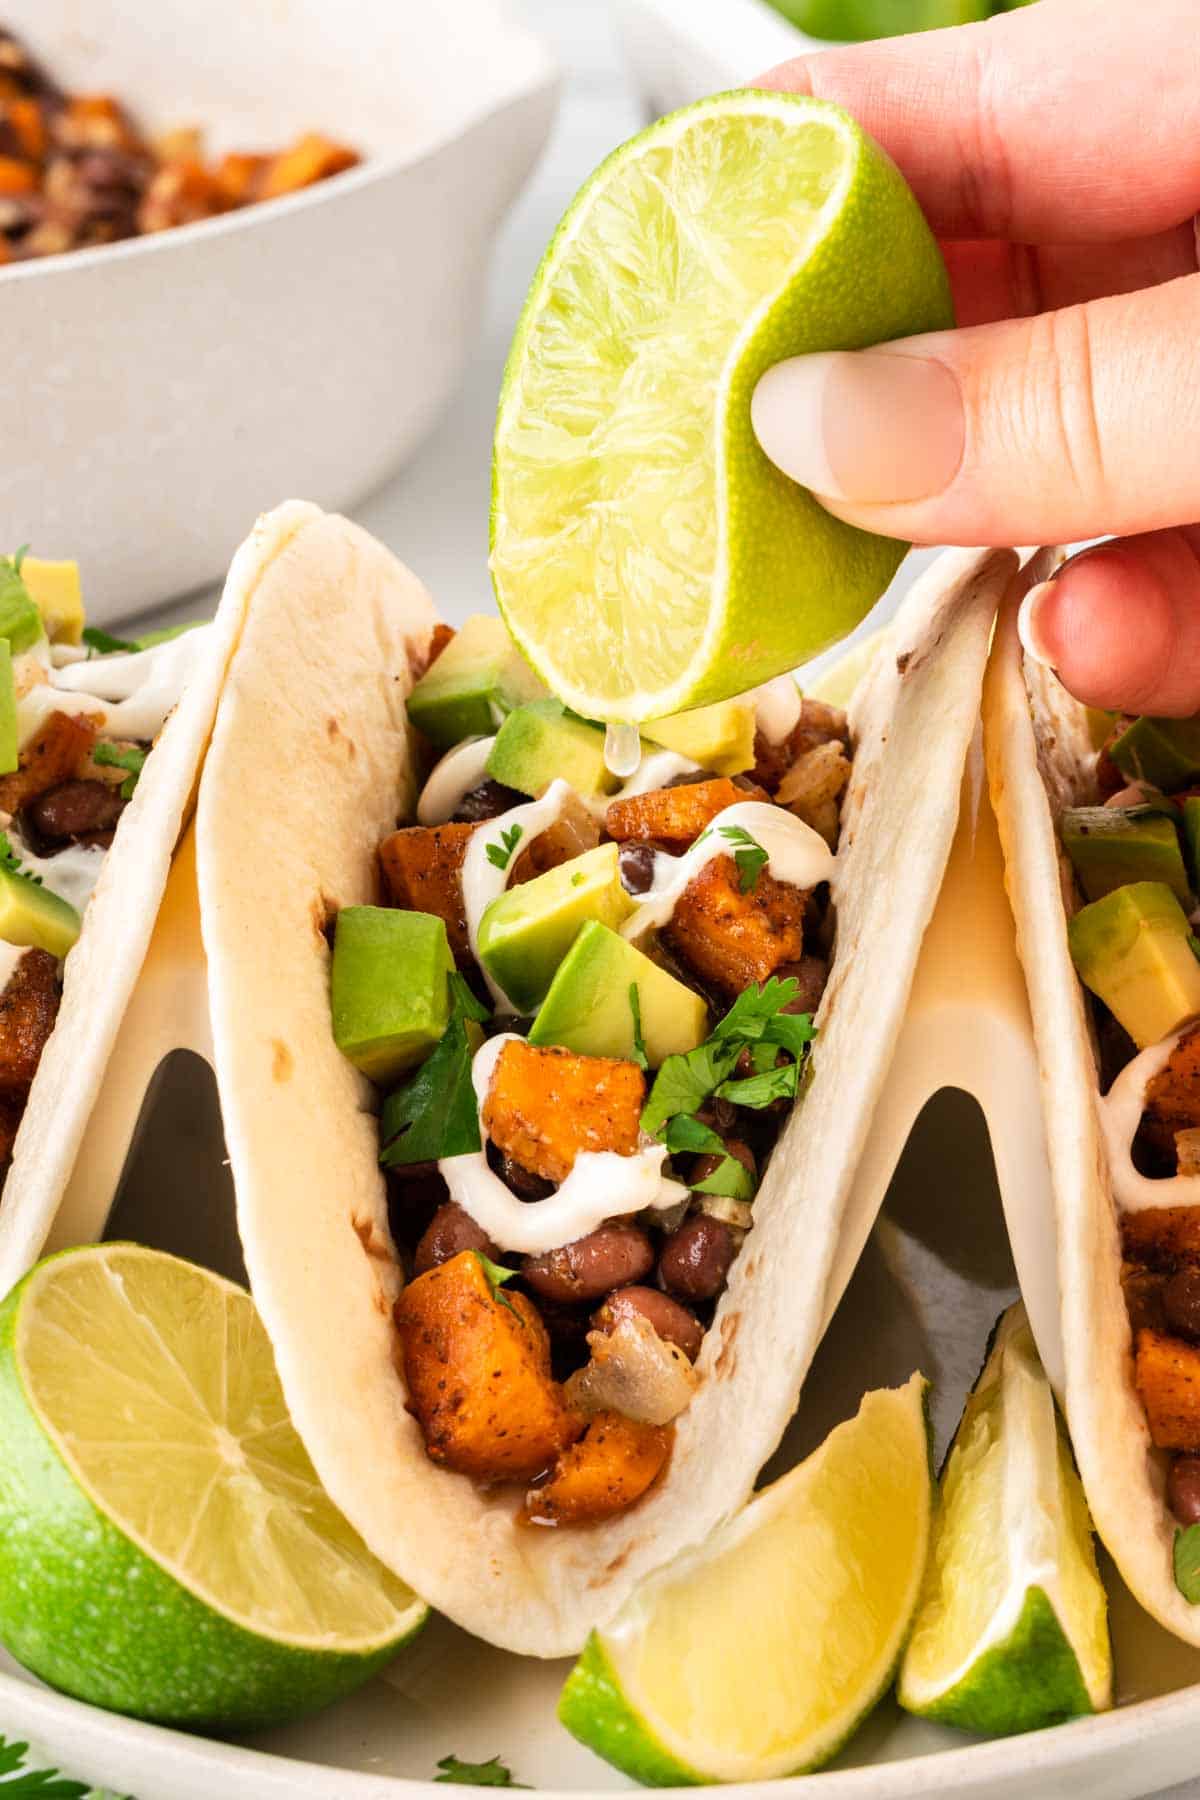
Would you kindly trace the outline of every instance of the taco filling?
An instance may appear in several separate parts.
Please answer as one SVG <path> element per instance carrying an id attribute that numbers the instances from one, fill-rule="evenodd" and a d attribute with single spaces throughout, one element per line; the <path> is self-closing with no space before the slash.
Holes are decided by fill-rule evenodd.
<path id="1" fill-rule="evenodd" d="M 85 626 L 77 569 L 73 563 L 47 563 L 19 554 L 0 560 L 0 1165 L 6 1173 L 34 1077 L 58 1016 L 65 964 L 80 934 L 83 916 L 153 744 L 191 675 L 207 632 L 202 626 L 127 643 Z"/>
<path id="2" fill-rule="evenodd" d="M 1069 943 L 1076 970 L 1091 994 L 1101 1066 L 1101 1119 L 1121 1231 L 1124 1291 L 1133 1334 L 1135 1381 L 1153 1444 L 1169 1457 L 1165 1498 L 1182 1525 L 1200 1523 L 1200 1022 L 1200 784 L 1200 720 L 1116 719 L 1096 758 L 1094 805 L 1072 807 L 1062 814 L 1060 833 L 1082 900 L 1069 923 Z"/>
<path id="3" fill-rule="evenodd" d="M 409 1404 L 432 1462 L 483 1484 L 520 1484 L 526 1523 L 555 1526 L 612 1518 L 642 1498 L 668 1462 L 674 1424 L 702 1380 L 696 1364 L 731 1267 L 754 1224 L 754 1192 L 800 1084 L 834 936 L 829 894 L 851 753 L 845 714 L 802 695 L 789 677 L 741 700 L 649 726 L 636 771 L 622 782 L 608 767 L 604 728 L 575 717 L 540 689 L 496 620 L 475 617 L 456 635 L 439 627 L 431 664 L 411 692 L 407 713 L 426 767 L 414 825 L 399 826 L 378 847 L 385 907 L 345 907 L 335 921 L 331 985 L 334 1040 L 380 1091 L 380 1161 L 388 1177 L 390 1225 L 410 1279 L 393 1308 Z"/>

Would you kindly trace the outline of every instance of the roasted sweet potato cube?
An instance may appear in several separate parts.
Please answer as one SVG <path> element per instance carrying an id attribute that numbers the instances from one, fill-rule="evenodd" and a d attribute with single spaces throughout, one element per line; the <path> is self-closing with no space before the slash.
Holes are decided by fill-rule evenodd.
<path id="1" fill-rule="evenodd" d="M 705 982 L 735 996 L 753 982 L 765 982 L 782 963 L 799 960 L 803 950 L 803 923 L 808 893 L 774 879 L 763 868 L 751 889 L 742 893 L 740 871 L 733 857 L 719 856 L 706 863 L 680 896 L 670 923 L 661 932 L 665 944 Z"/>
<path id="2" fill-rule="evenodd" d="M 21 752 L 19 769 L 0 778 L 0 810 L 15 814 L 48 790 L 83 772 L 89 760 L 97 735 L 97 724 L 90 715 L 79 715 L 56 711 L 48 717 L 28 745 Z"/>
<path id="3" fill-rule="evenodd" d="M 1122 1214 L 1121 1230 L 1124 1253 L 1128 1261 L 1167 1273 L 1183 1265 L 1200 1264 L 1200 1208 L 1185 1206 L 1172 1207 L 1154 1207 Z"/>
<path id="4" fill-rule="evenodd" d="M 27 96 L 0 103 L 0 140 L 8 135 L 17 148 L 21 157 L 38 163 L 45 157 L 48 147 L 48 136 L 41 106 L 36 98 Z"/>
<path id="5" fill-rule="evenodd" d="M 265 200 L 295 191 L 353 167 L 361 160 L 356 152 L 318 133 L 306 133 L 287 149 L 275 156 L 262 177 L 259 198 Z"/>
<path id="6" fill-rule="evenodd" d="M 765 801 L 770 797 L 761 788 L 741 786 L 727 776 L 694 783 L 661 789 L 611 802 L 606 810 L 605 823 L 609 836 L 620 841 L 660 843 L 676 850 L 688 845 L 705 829 L 716 815 L 730 806 L 750 800 Z"/>
<path id="7" fill-rule="evenodd" d="M 595 1413 L 581 1439 L 564 1451 L 548 1481 L 526 1493 L 522 1516 L 528 1522 L 543 1525 L 586 1524 L 622 1513 L 639 1500 L 656 1479 L 669 1457 L 673 1435 L 672 1427 L 637 1422 L 613 1411 Z"/>
<path id="8" fill-rule="evenodd" d="M 459 968 L 471 965 L 472 958 L 460 877 L 468 843 L 477 826 L 470 824 L 445 824 L 432 827 L 410 827 L 397 830 L 382 842 L 379 852 L 384 878 L 393 905 L 436 915 L 445 920 L 451 951 Z"/>
<path id="9" fill-rule="evenodd" d="M 5 198 L 30 194 L 36 189 L 38 181 L 37 171 L 34 164 L 12 156 L 0 155 L 0 196 Z"/>
<path id="10" fill-rule="evenodd" d="M 1145 1327 L 1136 1334 L 1135 1383 L 1146 1414 L 1152 1440 L 1161 1449 L 1200 1452 L 1200 1349 L 1180 1338 Z"/>
<path id="11" fill-rule="evenodd" d="M 258 187 L 270 159 L 264 155 L 240 152 L 228 152 L 218 160 L 213 170 L 213 181 L 225 208 L 234 209 L 250 203 L 258 198 Z"/>
<path id="12" fill-rule="evenodd" d="M 561 1386 L 551 1377 L 549 1336 L 533 1303 L 521 1293 L 494 1289 L 476 1252 L 465 1251 L 415 1279 L 395 1302 L 394 1317 L 399 1334 L 410 1409 L 420 1423 L 429 1457 L 438 1464 L 482 1481 L 527 1480 L 548 1468 L 583 1429 L 585 1421 L 567 1407 Z"/>
<path id="13" fill-rule="evenodd" d="M 35 1074 L 46 1043 L 55 1025 L 60 999 L 57 961 L 43 949 L 27 949 L 0 994 L 0 1093 L 9 1097 L 26 1093 Z"/>
<path id="14" fill-rule="evenodd" d="M 610 1151 L 627 1157 L 636 1153 L 645 1083 L 641 1072 L 633 1062 L 578 1054 L 556 1047 L 535 1047 L 516 1037 L 505 1044 L 496 1063 L 482 1116 L 485 1130 L 497 1147 L 523 1168 L 557 1184 L 565 1180 L 580 1152 Z"/>
<path id="15" fill-rule="evenodd" d="M 1200 1028 L 1194 1028 L 1182 1037 L 1163 1066 L 1147 1085 L 1141 1136 L 1173 1164 L 1176 1158 L 1175 1133 L 1200 1127 Z"/>

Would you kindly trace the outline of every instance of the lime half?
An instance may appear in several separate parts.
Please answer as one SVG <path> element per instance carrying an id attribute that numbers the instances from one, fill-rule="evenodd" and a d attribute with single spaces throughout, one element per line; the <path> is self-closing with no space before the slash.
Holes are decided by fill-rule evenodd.
<path id="1" fill-rule="evenodd" d="M 608 1627 L 593 1633 L 564 1689 L 558 1713 L 569 1731 L 603 1757 L 647 1785 L 761 1780 L 818 1766 L 832 1756 L 889 1685 L 913 1615 L 926 1561 L 932 1506 L 924 1380 L 915 1375 L 904 1388 L 868 1394 L 856 1418 L 836 1429 L 812 1457 L 758 1495 L 698 1551 L 647 1582 Z"/>
<path id="2" fill-rule="evenodd" d="M 326 1495 L 288 1417 L 266 1334 L 247 1293 L 193 1265 L 133 1245 L 109 1244 L 65 1253 L 39 1264 L 0 1307 L 0 1638 L 18 1659 L 53 1686 L 109 1709 L 164 1721 L 227 1728 L 291 1719 L 344 1695 L 374 1673 L 424 1622 L 426 1607 L 375 1560 Z"/>
<path id="3" fill-rule="evenodd" d="M 612 154 L 573 201 L 536 275 L 510 353 L 499 406 L 493 470 L 492 571 L 499 604 L 514 637 L 541 677 L 568 705 L 590 719 L 640 722 L 737 695 L 819 653 L 851 630 L 891 580 L 905 547 L 840 524 L 766 459 L 751 430 L 750 398 L 760 374 L 781 358 L 807 351 L 857 347 L 953 323 L 942 259 L 914 198 L 892 163 L 841 108 L 805 97 L 745 90 L 710 98 L 660 121 Z"/>
<path id="4" fill-rule="evenodd" d="M 1031 1730 L 1111 1705 L 1112 1669 L 1105 1594 L 1096 1567 L 1089 1515 L 1069 1448 L 1022 1306 L 1005 1314 L 956 1436 L 945 1470 L 927 1582 L 900 1676 L 898 1698 L 905 1709 L 969 1730 L 998 1734 Z"/>

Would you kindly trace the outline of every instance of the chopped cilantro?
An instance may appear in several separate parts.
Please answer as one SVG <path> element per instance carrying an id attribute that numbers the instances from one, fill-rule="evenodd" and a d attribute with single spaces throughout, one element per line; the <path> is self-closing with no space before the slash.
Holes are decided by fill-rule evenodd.
<path id="1" fill-rule="evenodd" d="M 0 1781 L 0 1795 L 5 1800 L 82 1800 L 90 1791 L 88 1784 L 62 1776 L 55 1770 L 32 1770 L 24 1766 L 29 1747 L 27 1742 L 10 1742 L 0 1735 L 0 1777 L 15 1777 Z"/>
<path id="2" fill-rule="evenodd" d="M 497 1755 L 482 1763 L 464 1762 L 452 1754 L 439 1760 L 437 1766 L 441 1773 L 434 1777 L 435 1782 L 494 1787 L 528 1788 L 528 1784 L 517 1782 L 510 1771 Z"/>
<path id="3" fill-rule="evenodd" d="M 495 1263 L 480 1251 L 476 1251 L 475 1255 L 481 1265 L 494 1297 L 498 1303 L 511 1311 L 521 1324 L 525 1322 L 511 1300 L 503 1291 L 504 1284 L 516 1277 L 518 1271 Z"/>
<path id="4" fill-rule="evenodd" d="M 110 742 L 99 742 L 93 750 L 93 761 L 99 765 L 121 768 L 129 772 L 128 779 L 121 784 L 120 791 L 121 797 L 126 800 L 131 799 L 149 753 L 135 746 L 120 747 Z"/>
<path id="5" fill-rule="evenodd" d="M 1173 1551 L 1173 1563 L 1175 1584 L 1186 1601 L 1192 1605 L 1200 1604 L 1200 1524 L 1193 1524 L 1184 1529 L 1179 1529 L 1175 1532 Z"/>
<path id="6" fill-rule="evenodd" d="M 118 638 L 97 627 L 86 627 L 81 634 L 81 641 L 90 650 L 100 655 L 134 651 L 137 647 L 134 642 Z"/>
<path id="7" fill-rule="evenodd" d="M 794 1098 L 797 1091 L 799 1072 L 799 1064 L 792 1062 L 760 1072 L 746 1079 L 724 1081 L 716 1091 L 718 1095 L 736 1104 L 760 1110 L 781 1098 Z"/>
<path id="8" fill-rule="evenodd" d="M 729 1153 L 724 1142 L 716 1132 L 695 1117 L 680 1115 L 670 1120 L 665 1130 L 665 1142 L 671 1154 L 686 1153 L 710 1154 L 721 1158 L 719 1165 L 709 1175 L 688 1183 L 695 1190 L 749 1201 L 755 1192 L 754 1179 L 744 1165 Z"/>
<path id="9" fill-rule="evenodd" d="M 0 866 L 9 873 L 18 876 L 39 886 L 44 885 L 41 876 L 34 873 L 23 865 L 9 838 L 7 832 L 0 830 Z"/>
<path id="10" fill-rule="evenodd" d="M 743 1046 L 736 1040 L 721 1041 L 711 1038 L 693 1051 L 668 1057 L 660 1067 L 641 1117 L 641 1129 L 651 1136 L 661 1136 L 661 1128 L 672 1116 L 695 1113 L 716 1089 L 731 1073 Z"/>
<path id="11" fill-rule="evenodd" d="M 630 983 L 628 993 L 633 1025 L 633 1051 L 632 1059 L 644 1073 L 650 1069 L 643 1034 L 639 991 L 636 981 Z"/>
<path id="12" fill-rule="evenodd" d="M 400 1167 L 481 1150 L 477 1101 L 471 1077 L 472 1049 L 466 1021 L 483 1022 L 490 1016 L 458 972 L 450 973 L 451 1016 L 447 1029 L 429 1057 L 407 1081 L 387 1096 L 382 1107 L 380 1163 L 385 1167 Z"/>
<path id="13" fill-rule="evenodd" d="M 740 826 L 732 825 L 719 825 L 717 829 L 720 835 L 734 845 L 734 859 L 739 872 L 739 886 L 742 893 L 753 891 L 760 875 L 769 860 L 769 854 L 750 833 Z"/>
<path id="14" fill-rule="evenodd" d="M 799 985 L 795 979 L 771 976 L 764 985 L 752 984 L 741 993 L 715 1028 L 713 1036 L 719 1039 L 734 1037 L 749 1041 L 764 1036 L 767 1028 L 798 995 Z"/>
<path id="15" fill-rule="evenodd" d="M 499 843 L 491 842 L 486 845 L 486 853 L 488 861 L 500 870 L 506 870 L 515 848 L 523 833 L 523 827 L 519 824 L 515 824 L 501 831 Z"/>

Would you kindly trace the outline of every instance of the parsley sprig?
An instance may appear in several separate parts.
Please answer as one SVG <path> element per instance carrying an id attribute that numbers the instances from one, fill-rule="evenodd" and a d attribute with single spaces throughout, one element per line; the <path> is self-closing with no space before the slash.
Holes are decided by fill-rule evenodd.
<path id="1" fill-rule="evenodd" d="M 739 873 L 739 889 L 743 894 L 755 890 L 759 876 L 769 860 L 769 854 L 763 847 L 745 828 L 735 825 L 717 825 L 702 834 L 700 841 L 711 835 L 714 829 L 734 847 L 733 854 Z"/>
<path id="2" fill-rule="evenodd" d="M 487 859 L 492 865 L 501 870 L 506 870 L 516 846 L 523 834 L 523 827 L 518 823 L 501 830 L 500 842 L 490 842 L 485 846 Z"/>
<path id="3" fill-rule="evenodd" d="M 121 797 L 126 800 L 131 799 L 149 753 L 135 746 L 122 747 L 107 741 L 94 745 L 93 760 L 97 765 L 121 768 L 128 772 L 128 777 L 120 786 Z"/>
<path id="4" fill-rule="evenodd" d="M 528 1784 L 517 1782 L 508 1768 L 497 1755 L 481 1763 L 466 1762 L 453 1755 L 449 1755 L 439 1760 L 437 1767 L 442 1772 L 434 1777 L 435 1782 L 492 1787 L 527 1788 Z"/>
<path id="5" fill-rule="evenodd" d="M 387 1096 L 382 1107 L 380 1163 L 385 1167 L 399 1167 L 477 1151 L 481 1148 L 476 1097 L 471 1077 L 472 1047 L 466 1021 L 485 1022 L 491 1017 L 460 974 L 449 974 L 451 1013 L 447 1029 L 429 1057 L 408 1080 Z"/>
<path id="6" fill-rule="evenodd" d="M 57 1770 L 32 1770 L 25 1767 L 29 1746 L 27 1742 L 10 1742 L 0 1735 L 0 1777 L 12 1777 L 0 1780 L 0 1795 L 5 1800 L 82 1800 L 90 1791 L 88 1784 L 60 1775 Z"/>

